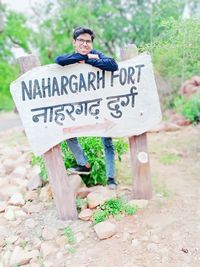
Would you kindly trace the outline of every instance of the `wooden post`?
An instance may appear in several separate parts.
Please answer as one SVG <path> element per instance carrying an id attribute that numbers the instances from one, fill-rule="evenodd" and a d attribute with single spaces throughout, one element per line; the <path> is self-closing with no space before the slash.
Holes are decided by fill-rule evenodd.
<path id="1" fill-rule="evenodd" d="M 80 184 L 81 180 L 79 176 L 67 176 L 66 170 L 64 164 L 59 145 L 56 145 L 43 155 L 48 174 L 49 182 L 51 187 L 57 210 L 59 218 L 65 220 L 73 219 L 72 220 L 77 219 L 76 198 L 76 193 Z M 19 58 L 19 63 L 22 73 L 26 72 L 34 67 L 40 66 L 39 58 L 33 55 L 22 57 Z"/>
<path id="2" fill-rule="evenodd" d="M 131 162 L 133 178 L 133 198 L 138 199 L 150 199 L 152 196 L 152 188 L 151 181 L 150 168 L 148 151 L 147 146 L 147 135 L 148 134 L 144 133 L 142 134 L 137 136 L 133 136 L 129 138 L 129 142 L 131 157 Z M 138 55 L 138 51 L 136 46 L 132 44 L 131 44 L 121 49 L 120 53 L 120 57 L 122 61 L 125 60 L 132 58 Z"/>

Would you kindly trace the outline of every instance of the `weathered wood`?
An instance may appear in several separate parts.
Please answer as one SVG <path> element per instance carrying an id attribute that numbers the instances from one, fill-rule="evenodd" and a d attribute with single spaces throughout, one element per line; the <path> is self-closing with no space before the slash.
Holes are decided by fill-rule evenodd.
<path id="1" fill-rule="evenodd" d="M 142 134 L 137 136 L 133 136 L 129 138 L 129 142 L 131 157 L 131 163 L 133 178 L 133 198 L 138 199 L 150 199 L 152 196 L 152 188 L 151 181 L 150 168 L 148 152 L 147 145 L 147 135 L 148 134 L 144 133 Z M 138 55 L 138 51 L 136 46 L 132 44 L 129 45 L 121 49 L 120 53 L 120 57 L 122 61 L 125 60 L 132 58 Z"/>
<path id="2" fill-rule="evenodd" d="M 55 146 L 43 155 L 48 174 L 49 182 L 51 187 L 57 210 L 59 218 L 65 220 L 73 219 L 72 220 L 77 219 L 76 198 L 76 192 L 81 181 L 76 177 L 72 177 L 72 179 L 67 175 L 60 149 L 59 145 Z M 35 67 L 40 66 L 39 58 L 33 55 L 28 55 L 30 56 L 21 57 L 18 59 L 22 74 L 31 69 Z"/>

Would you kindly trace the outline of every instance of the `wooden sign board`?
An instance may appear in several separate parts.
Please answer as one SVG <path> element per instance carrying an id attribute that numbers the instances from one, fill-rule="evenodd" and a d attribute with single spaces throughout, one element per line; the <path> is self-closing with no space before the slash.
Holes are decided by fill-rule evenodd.
<path id="1" fill-rule="evenodd" d="M 119 63 L 119 70 L 114 72 L 103 71 L 86 64 L 75 64 L 62 67 L 56 64 L 47 65 L 35 68 L 25 73 L 11 84 L 11 91 L 13 98 L 18 110 L 33 152 L 37 155 L 43 154 L 51 148 L 64 140 L 72 137 L 87 136 L 118 137 L 138 135 L 147 131 L 160 122 L 162 116 L 153 71 L 150 54 L 142 54 L 141 55 Z"/>

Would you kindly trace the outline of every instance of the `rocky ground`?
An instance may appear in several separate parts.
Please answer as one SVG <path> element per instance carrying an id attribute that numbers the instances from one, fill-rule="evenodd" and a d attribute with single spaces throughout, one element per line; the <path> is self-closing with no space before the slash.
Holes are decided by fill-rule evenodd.
<path id="1" fill-rule="evenodd" d="M 152 200 L 148 202 L 140 201 L 141 208 L 135 215 L 129 216 L 122 215 L 115 218 L 110 218 L 107 224 L 100 225 L 100 233 L 93 225 L 90 219 L 95 206 L 102 202 L 102 194 L 105 199 L 117 195 L 123 196 L 129 199 L 131 195 L 130 159 L 128 153 L 124 158 L 123 163 L 118 163 L 117 174 L 120 185 L 116 192 L 100 187 L 95 188 L 87 197 L 90 209 L 84 210 L 80 219 L 76 221 L 62 221 L 57 218 L 56 210 L 48 184 L 42 186 L 37 167 L 32 167 L 30 163 L 30 150 L 22 128 L 12 115 L 0 116 L 0 260 L 0 267 L 15 267 L 19 266 L 36 267 L 124 267 L 187 267 L 200 267 L 200 148 L 200 127 L 189 126 L 180 128 L 174 126 L 173 131 L 164 131 L 162 127 L 158 133 L 149 133 L 148 137 L 153 187 L 154 191 Z M 109 238 L 100 239 L 109 236 Z"/>

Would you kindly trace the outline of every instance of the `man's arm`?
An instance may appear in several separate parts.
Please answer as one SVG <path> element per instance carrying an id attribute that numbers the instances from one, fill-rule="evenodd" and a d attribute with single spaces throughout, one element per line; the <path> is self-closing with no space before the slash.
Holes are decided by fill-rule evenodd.
<path id="1" fill-rule="evenodd" d="M 91 55 L 96 55 L 99 57 L 97 58 L 90 58 L 88 54 L 88 59 L 85 60 L 85 63 L 89 64 L 95 67 L 99 68 L 103 70 L 110 71 L 114 71 L 118 70 L 118 65 L 114 59 L 106 57 L 105 55 L 100 52 L 93 50 Z"/>
<path id="2" fill-rule="evenodd" d="M 79 53 L 75 53 L 71 54 L 66 54 L 58 56 L 55 60 L 56 63 L 63 66 L 72 64 L 77 63 L 80 61 L 86 60 L 88 58 L 87 55 L 82 55 Z"/>

